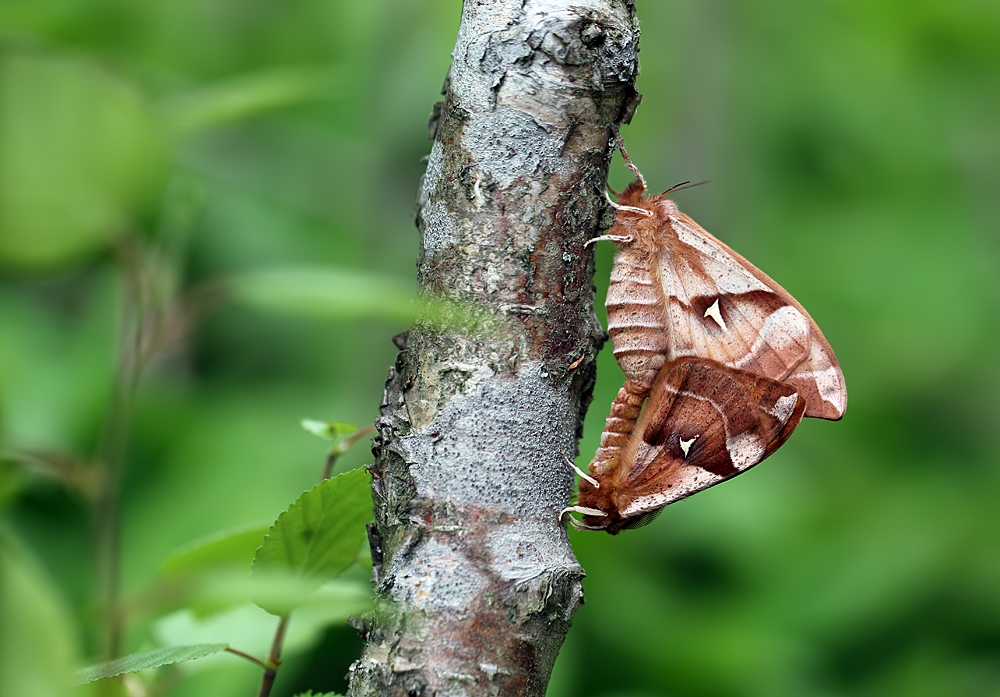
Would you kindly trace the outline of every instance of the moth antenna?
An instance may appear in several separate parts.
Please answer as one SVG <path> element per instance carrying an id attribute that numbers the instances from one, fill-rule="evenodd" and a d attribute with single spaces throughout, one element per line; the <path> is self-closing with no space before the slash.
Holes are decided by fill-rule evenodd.
<path id="1" fill-rule="evenodd" d="M 636 207 L 621 205 L 611 200 L 610 197 L 606 189 L 604 193 L 607 201 L 610 205 L 618 211 L 637 213 L 651 218 L 653 215 L 652 211 Z"/>
<path id="2" fill-rule="evenodd" d="M 587 481 L 596 488 L 599 488 L 599 484 L 597 480 L 576 466 L 574 462 L 569 459 L 564 453 L 561 453 L 566 462 L 579 476 Z"/>
<path id="3" fill-rule="evenodd" d="M 617 140 L 617 146 L 629 170 L 634 174 L 641 185 L 643 192 L 647 189 L 646 181 L 641 173 L 631 160 L 624 145 L 623 139 L 616 128 L 615 132 Z"/>
<path id="4" fill-rule="evenodd" d="M 607 190 L 608 190 L 617 197 L 620 197 L 621 194 L 617 191 L 613 189 L 610 185 L 607 185 Z"/>
<path id="5" fill-rule="evenodd" d="M 704 180 L 693 184 L 689 181 L 685 181 L 670 188 L 661 194 L 661 196 L 667 195 L 667 194 L 699 186 L 704 184 L 711 183 L 711 180 Z"/>

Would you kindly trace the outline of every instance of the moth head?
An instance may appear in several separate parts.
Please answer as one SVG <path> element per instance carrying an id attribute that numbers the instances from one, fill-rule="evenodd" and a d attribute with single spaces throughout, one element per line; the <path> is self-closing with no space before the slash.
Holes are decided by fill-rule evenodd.
<path id="1" fill-rule="evenodd" d="M 647 524 L 652 518 L 640 523 L 637 518 L 623 519 L 619 513 L 619 495 L 615 492 L 610 480 L 606 478 L 599 487 L 585 480 L 579 480 L 577 511 L 583 513 L 583 519 L 579 529 L 594 530 L 604 530 L 610 534 L 616 534 L 622 530 Z M 600 511 L 600 515 L 589 513 L 585 510 Z"/>
<path id="2" fill-rule="evenodd" d="M 636 497 L 622 491 L 617 491 L 612 477 L 602 477 L 598 475 L 600 480 L 598 487 L 586 480 L 579 480 L 577 505 L 566 510 L 584 515 L 581 523 L 574 523 L 575 528 L 583 530 L 602 530 L 614 536 L 624 530 L 636 529 L 649 524 L 660 514 L 669 501 L 661 497 L 656 500 L 641 501 L 642 505 L 637 505 Z"/>

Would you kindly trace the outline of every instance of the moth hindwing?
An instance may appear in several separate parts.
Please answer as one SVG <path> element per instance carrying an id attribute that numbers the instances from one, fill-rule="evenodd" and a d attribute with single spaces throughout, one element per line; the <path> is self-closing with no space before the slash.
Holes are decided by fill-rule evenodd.
<path id="1" fill-rule="evenodd" d="M 613 534 L 648 522 L 650 514 L 673 502 L 721 482 L 749 469 L 775 451 L 788 437 L 804 416 L 806 403 L 793 385 L 703 358 L 679 357 L 664 366 L 654 381 L 646 405 L 616 457 L 599 473 L 593 473 L 598 485 L 580 481 L 578 507 L 598 511 L 603 515 L 585 515 L 581 528 L 604 529 Z"/>

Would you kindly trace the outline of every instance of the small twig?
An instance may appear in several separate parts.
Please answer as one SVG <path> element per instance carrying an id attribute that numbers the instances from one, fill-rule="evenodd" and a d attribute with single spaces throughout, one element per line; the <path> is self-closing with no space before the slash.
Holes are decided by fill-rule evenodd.
<path id="1" fill-rule="evenodd" d="M 231 647 L 227 647 L 225 651 L 232 653 L 248 660 L 258 665 L 266 671 L 267 669 L 267 664 L 263 661 L 252 655 Z"/>
<path id="2" fill-rule="evenodd" d="M 264 673 L 258 697 L 268 697 L 273 686 L 280 663 L 280 654 L 290 615 L 285 613 L 281 618 L 272 641 L 271 649 L 266 663 L 241 652 L 237 652 L 264 667 Z M 368 426 L 346 437 L 330 450 L 327 456 L 322 474 L 321 481 L 328 479 L 340 455 L 349 450 L 360 439 L 375 431 L 374 426 Z"/>
<path id="3" fill-rule="evenodd" d="M 358 440 L 375 431 L 374 426 L 368 426 L 343 439 L 336 447 L 332 448 L 327 457 L 321 478 L 321 481 L 328 479 L 331 475 L 336 462 L 340 455 L 348 451 Z"/>
<path id="4" fill-rule="evenodd" d="M 124 620 L 121 607 L 120 487 L 125 468 L 125 459 L 136 393 L 141 377 L 141 366 L 136 359 L 147 298 L 143 290 L 141 258 L 132 238 L 126 238 L 118 250 L 125 288 L 122 312 L 122 326 L 116 368 L 109 405 L 95 459 L 99 485 L 90 502 L 97 583 L 103 614 L 103 655 L 107 660 L 120 656 Z"/>
<path id="5" fill-rule="evenodd" d="M 269 696 L 275 680 L 277 671 L 281 663 L 280 658 L 281 649 L 290 615 L 285 614 L 280 620 L 273 639 L 270 653 L 268 657 L 258 697 L 267 697 Z"/>

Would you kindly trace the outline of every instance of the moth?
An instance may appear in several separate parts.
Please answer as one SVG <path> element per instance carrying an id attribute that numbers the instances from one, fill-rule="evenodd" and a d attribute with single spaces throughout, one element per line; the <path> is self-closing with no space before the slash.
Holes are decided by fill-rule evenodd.
<path id="1" fill-rule="evenodd" d="M 663 426 L 640 414 L 661 412 L 657 399 L 667 399 L 663 390 L 650 397 L 656 383 L 670 381 L 668 374 L 681 364 L 672 363 L 683 358 L 701 358 L 701 372 L 725 382 L 733 376 L 727 369 L 786 385 L 804 402 L 803 416 L 835 420 L 843 417 L 847 399 L 845 381 L 835 355 L 818 326 L 800 304 L 778 284 L 683 213 L 664 194 L 647 196 L 645 180 L 621 147 L 622 156 L 637 179 L 618 196 L 616 219 L 609 232 L 586 243 L 608 240 L 619 246 L 607 295 L 608 329 L 614 354 L 627 379 L 612 404 L 598 450 L 589 468 L 588 486 L 635 470 L 636 439 L 646 438 L 642 428 L 658 430 Z M 680 491 L 656 499 L 662 506 L 722 480 L 707 477 L 700 488 L 666 487 Z M 686 410 L 672 416 L 671 427 L 682 431 Z M 797 424 L 800 416 L 774 445 L 754 465 L 785 440 Z M 574 510 L 588 508 L 582 482 L 580 502 Z M 627 478 L 612 485 L 619 488 L 631 480 Z M 746 399 L 751 401 L 754 392 L 743 390 Z M 716 409 L 716 418 L 722 418 L 724 410 Z M 637 419 L 647 426 L 638 427 Z"/>
<path id="2" fill-rule="evenodd" d="M 597 479 L 584 474 L 580 482 L 578 504 L 572 510 L 584 515 L 583 522 L 572 521 L 578 529 L 603 529 L 612 534 L 648 523 L 668 504 L 737 475 L 763 460 L 783 444 L 803 417 L 807 403 L 794 386 L 747 371 L 728 367 L 709 359 L 686 356 L 673 359 L 661 369 L 651 389 L 648 401 L 620 452 L 616 465 L 607 469 Z"/>

